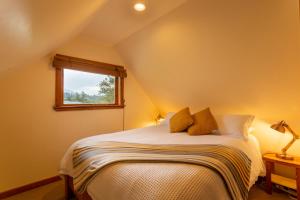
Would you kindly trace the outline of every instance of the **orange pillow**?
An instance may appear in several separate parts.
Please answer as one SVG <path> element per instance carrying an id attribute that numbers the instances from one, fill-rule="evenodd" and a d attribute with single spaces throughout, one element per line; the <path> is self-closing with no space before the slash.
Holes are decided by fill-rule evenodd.
<path id="1" fill-rule="evenodd" d="M 188 128 L 188 134 L 191 135 L 204 135 L 212 133 L 213 131 L 218 129 L 218 127 L 216 121 L 209 108 L 207 108 L 203 110 L 197 113 L 196 113 L 192 116 L 194 121 L 194 124 Z"/>
<path id="2" fill-rule="evenodd" d="M 181 132 L 186 130 L 189 126 L 193 124 L 193 119 L 190 112 L 189 108 L 187 107 L 174 114 L 174 115 L 170 120 L 170 132 L 172 133 L 177 132 Z"/>

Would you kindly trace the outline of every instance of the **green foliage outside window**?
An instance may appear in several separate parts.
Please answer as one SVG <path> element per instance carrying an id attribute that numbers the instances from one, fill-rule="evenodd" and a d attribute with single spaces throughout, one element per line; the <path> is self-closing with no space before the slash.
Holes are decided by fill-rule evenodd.
<path id="1" fill-rule="evenodd" d="M 83 91 L 79 93 L 80 92 L 73 92 L 65 91 L 64 94 L 64 100 L 65 104 L 114 104 L 115 102 L 115 77 L 111 76 L 107 76 L 96 86 L 99 87 L 98 95 L 90 95 L 86 93 Z"/>

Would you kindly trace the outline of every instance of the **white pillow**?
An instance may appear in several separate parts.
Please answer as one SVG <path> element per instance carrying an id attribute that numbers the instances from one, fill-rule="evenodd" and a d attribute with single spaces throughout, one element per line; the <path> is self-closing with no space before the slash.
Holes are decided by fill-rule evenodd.
<path id="1" fill-rule="evenodd" d="M 218 126 L 219 129 L 218 132 L 221 135 L 230 136 L 245 139 L 247 140 L 248 138 L 248 131 L 251 126 L 253 121 L 255 117 L 251 115 L 225 115 L 221 116 L 217 116 L 216 119 Z"/>
<path id="2" fill-rule="evenodd" d="M 165 119 L 159 124 L 164 125 L 169 125 L 169 122 L 171 118 L 172 118 L 175 113 L 176 112 L 168 112 L 165 117 Z"/>

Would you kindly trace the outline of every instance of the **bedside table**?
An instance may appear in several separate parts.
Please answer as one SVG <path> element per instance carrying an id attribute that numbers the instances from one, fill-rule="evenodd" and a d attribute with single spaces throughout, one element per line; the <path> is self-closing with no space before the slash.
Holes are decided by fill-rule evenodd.
<path id="1" fill-rule="evenodd" d="M 274 183 L 291 188 L 297 190 L 297 199 L 300 200 L 300 157 L 295 157 L 294 160 L 287 160 L 281 159 L 276 157 L 276 154 L 273 153 L 271 154 L 272 153 L 263 155 L 263 159 L 266 163 L 266 179 L 267 183 L 266 190 L 267 193 L 272 194 L 272 183 Z M 285 165 L 286 166 L 294 168 L 296 173 L 296 180 L 281 176 L 273 173 L 275 164 Z"/>

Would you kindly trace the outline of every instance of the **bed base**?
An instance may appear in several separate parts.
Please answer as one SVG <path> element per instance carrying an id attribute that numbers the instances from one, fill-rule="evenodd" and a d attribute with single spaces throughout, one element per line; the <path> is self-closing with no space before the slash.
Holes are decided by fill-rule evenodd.
<path id="1" fill-rule="evenodd" d="M 72 200 L 73 197 L 75 197 L 79 200 L 92 200 L 92 199 L 88 194 L 87 192 L 83 193 L 84 194 L 79 194 L 74 190 L 73 179 L 71 176 L 65 175 L 64 174 L 65 190 L 65 200 Z"/>

